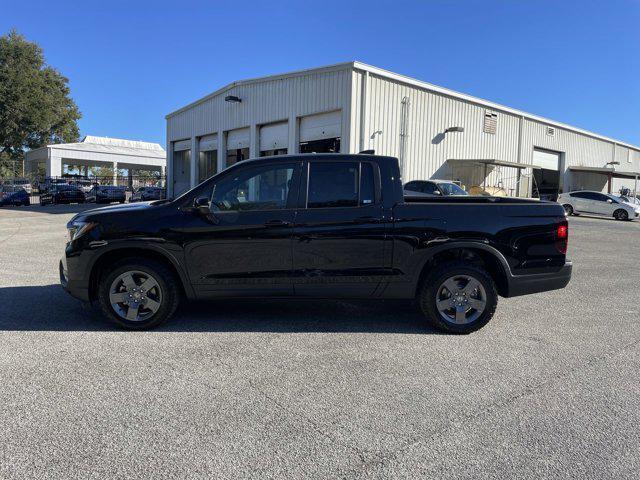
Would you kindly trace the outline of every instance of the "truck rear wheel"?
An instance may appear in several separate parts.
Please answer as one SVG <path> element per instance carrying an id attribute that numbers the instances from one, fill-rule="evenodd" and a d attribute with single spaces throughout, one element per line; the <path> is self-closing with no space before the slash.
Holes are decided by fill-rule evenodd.
<path id="1" fill-rule="evenodd" d="M 488 323 L 493 316 L 497 305 L 497 294 L 494 282 L 487 272 L 480 268 L 465 262 L 450 262 L 437 267 L 427 276 L 422 284 L 418 293 L 418 302 L 422 312 L 433 326 L 443 331 L 453 333 L 466 334 L 478 330 Z"/>
<path id="2" fill-rule="evenodd" d="M 147 259 L 138 259 L 130 258 L 121 260 L 101 275 L 98 287 L 99 304 L 104 315 L 119 325 L 129 329 L 140 330 L 151 328 L 161 324 L 174 314 L 179 302 L 179 293 L 173 273 L 161 263 Z"/>

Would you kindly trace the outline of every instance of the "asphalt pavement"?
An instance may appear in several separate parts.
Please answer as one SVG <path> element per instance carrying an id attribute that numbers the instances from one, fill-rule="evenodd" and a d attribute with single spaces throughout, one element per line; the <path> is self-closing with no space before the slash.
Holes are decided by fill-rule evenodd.
<path id="1" fill-rule="evenodd" d="M 58 285 L 57 263 L 66 239 L 65 223 L 82 207 L 74 206 L 0 208 L 0 479 L 79 478 L 470 478 L 639 478 L 640 468 L 640 223 L 585 217 L 571 218 L 569 256 L 574 262 L 574 278 L 565 290 L 500 300 L 495 318 L 482 330 L 467 336 L 442 335 L 428 328 L 413 307 L 404 303 L 280 301 L 217 302 L 182 306 L 174 320 L 151 332 L 123 332 L 66 294 Z"/>

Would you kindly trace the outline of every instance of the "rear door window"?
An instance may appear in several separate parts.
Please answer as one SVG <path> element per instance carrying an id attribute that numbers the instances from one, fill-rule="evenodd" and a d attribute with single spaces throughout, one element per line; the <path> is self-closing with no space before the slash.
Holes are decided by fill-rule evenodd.
<path id="1" fill-rule="evenodd" d="M 309 178 L 307 208 L 316 208 L 353 207 L 358 206 L 359 200 L 359 162 L 311 162 L 309 166 Z"/>
<path id="2" fill-rule="evenodd" d="M 320 208 L 355 207 L 376 204 L 376 183 L 375 166 L 368 162 L 310 162 L 309 167 L 307 202 L 307 209 Z"/>

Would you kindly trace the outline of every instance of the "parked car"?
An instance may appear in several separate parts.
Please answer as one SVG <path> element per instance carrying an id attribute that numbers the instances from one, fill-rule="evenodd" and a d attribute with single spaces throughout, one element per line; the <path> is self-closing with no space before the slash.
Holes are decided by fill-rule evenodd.
<path id="1" fill-rule="evenodd" d="M 458 197 L 404 197 L 397 158 L 369 155 L 311 154 L 298 156 L 264 157 L 237 163 L 173 200 L 113 206 L 82 212 L 68 222 L 69 238 L 59 268 L 62 287 L 80 300 L 97 302 L 107 317 L 128 328 L 139 329 L 156 326 L 174 314 L 180 300 L 241 297 L 416 299 L 421 311 L 434 326 L 449 332 L 468 333 L 484 326 L 495 313 L 498 295 L 508 297 L 562 288 L 570 281 L 572 266 L 566 259 L 568 225 L 563 208 L 559 204 L 512 198 Z"/>
<path id="2" fill-rule="evenodd" d="M 416 181 L 411 181 L 405 184 L 404 189 L 407 195 L 413 195 L 414 193 L 418 193 L 431 196 L 461 196 L 470 195 L 458 185 L 453 182 L 441 180 L 414 180 Z"/>
<path id="3" fill-rule="evenodd" d="M 82 190 L 85 194 L 88 194 L 91 190 L 93 188 L 94 184 L 95 183 L 90 180 L 86 179 L 73 179 L 68 181 L 68 184 L 77 187 Z"/>
<path id="4" fill-rule="evenodd" d="M 56 178 L 46 177 L 43 182 L 38 182 L 38 189 L 40 193 L 45 193 L 55 186 L 62 185 L 68 185 L 67 180 L 63 178 Z"/>
<path id="5" fill-rule="evenodd" d="M 638 211 L 633 206 L 626 203 L 620 198 L 610 194 L 605 194 L 600 192 L 583 190 L 578 191 L 563 193 L 558 196 L 558 201 L 564 208 L 568 216 L 582 213 L 600 215 L 614 218 L 618 220 L 632 220 L 639 215 Z"/>
<path id="6" fill-rule="evenodd" d="M 16 206 L 23 205 L 27 206 L 30 205 L 30 196 L 28 192 L 23 188 L 18 186 L 8 185 L 0 186 L 0 206 L 7 206 L 11 205 Z"/>
<path id="7" fill-rule="evenodd" d="M 81 203 L 85 203 L 85 194 L 79 188 L 66 184 L 52 184 L 46 192 L 40 195 L 40 205 L 43 206 L 50 204 L 60 204 Z"/>
<path id="8" fill-rule="evenodd" d="M 131 202 L 150 201 L 155 200 L 159 200 L 166 197 L 165 193 L 163 188 L 157 187 L 139 187 L 132 195 L 129 200 Z"/>
<path id="9" fill-rule="evenodd" d="M 88 202 L 101 203 L 114 203 L 112 202 L 124 203 L 126 199 L 125 187 L 102 185 L 104 186 L 94 185 L 86 196 Z"/>
<path id="10" fill-rule="evenodd" d="M 28 194 L 31 194 L 33 189 L 31 184 L 28 179 L 21 178 L 12 179 L 6 180 L 2 183 L 2 186 L 8 186 L 6 187 L 12 186 L 24 189 Z"/>

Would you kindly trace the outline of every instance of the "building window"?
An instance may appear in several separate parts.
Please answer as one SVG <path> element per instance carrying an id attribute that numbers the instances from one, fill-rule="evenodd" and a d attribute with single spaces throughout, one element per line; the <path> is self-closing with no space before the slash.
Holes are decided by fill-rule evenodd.
<path id="1" fill-rule="evenodd" d="M 497 128 L 497 114 L 492 112 L 485 112 L 484 119 L 483 133 L 493 134 L 496 134 Z"/>

